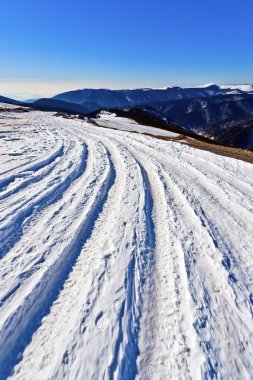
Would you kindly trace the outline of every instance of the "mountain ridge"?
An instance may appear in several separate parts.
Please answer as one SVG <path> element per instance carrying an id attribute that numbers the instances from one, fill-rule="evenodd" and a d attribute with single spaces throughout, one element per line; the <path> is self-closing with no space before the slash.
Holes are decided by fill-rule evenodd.
<path id="1" fill-rule="evenodd" d="M 234 94 L 247 94 L 248 92 L 240 89 L 220 88 L 223 86 L 213 85 L 213 84 L 206 87 L 191 87 L 185 88 L 177 86 L 173 87 L 168 87 L 160 89 L 145 88 L 135 89 L 124 89 L 120 90 L 102 89 L 82 89 L 65 92 L 56 95 L 51 99 L 65 101 L 69 103 L 75 103 L 80 105 L 92 112 L 104 108 L 120 108 L 130 106 L 135 106 L 144 105 L 156 101 L 164 101 L 175 100 L 185 98 L 195 98 Z M 253 92 L 253 85 L 252 87 L 252 94 Z"/>

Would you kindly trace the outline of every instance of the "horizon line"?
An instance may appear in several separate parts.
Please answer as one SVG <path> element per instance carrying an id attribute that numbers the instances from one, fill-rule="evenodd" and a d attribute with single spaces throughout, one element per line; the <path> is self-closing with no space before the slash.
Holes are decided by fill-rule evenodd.
<path id="1" fill-rule="evenodd" d="M 97 82 L 92 80 L 88 81 L 82 80 L 62 80 L 58 79 L 52 80 L 48 80 L 28 78 L 18 78 L 10 77 L 12 78 L 0 77 L 0 95 L 11 98 L 15 100 L 26 100 L 44 98 L 50 98 L 64 92 L 76 91 L 81 90 L 90 89 L 99 90 L 103 89 L 108 90 L 125 90 L 148 89 L 161 90 L 174 87 L 185 88 L 204 88 L 213 85 L 231 88 L 238 86 L 252 86 L 253 84 L 247 83 L 239 83 L 235 81 L 233 84 L 229 83 L 204 83 L 200 84 L 192 83 L 181 83 L 177 84 L 174 82 L 169 85 L 165 85 L 161 83 L 150 85 L 144 85 L 144 83 L 135 83 L 115 82 L 106 81 L 104 82 Z"/>

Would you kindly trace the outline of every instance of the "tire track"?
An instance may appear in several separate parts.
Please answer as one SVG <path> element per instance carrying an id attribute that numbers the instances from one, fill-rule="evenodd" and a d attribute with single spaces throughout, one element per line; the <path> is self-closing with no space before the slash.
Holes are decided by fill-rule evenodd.
<path id="1" fill-rule="evenodd" d="M 137 360 L 140 353 L 138 341 L 141 326 L 142 310 L 145 290 L 148 295 L 148 289 L 144 290 L 146 283 L 149 282 L 149 288 L 152 281 L 154 269 L 155 232 L 152 216 L 153 208 L 153 202 L 149 179 L 147 173 L 141 164 L 138 162 L 143 180 L 144 194 L 144 202 L 143 209 L 145 217 L 145 232 L 144 237 L 139 238 L 137 230 L 134 238 L 137 249 L 133 252 L 126 271 L 124 282 L 124 286 L 126 293 L 126 297 L 121 305 L 118 318 L 119 324 L 119 332 L 114 351 L 113 358 L 109 367 L 108 379 L 112 379 L 119 378 L 123 380 L 134 379 L 137 374 Z M 139 246 L 139 241 L 143 241 L 143 245 Z"/>
<path id="2" fill-rule="evenodd" d="M 237 348 L 240 341 L 240 335 L 234 331 L 234 335 L 230 335 L 229 324 L 236 325 L 240 323 L 241 328 L 244 332 L 245 337 L 251 334 L 246 324 L 242 323 L 240 315 L 236 309 L 238 308 L 236 299 L 244 295 L 238 288 L 236 293 L 232 282 L 228 282 L 230 288 L 225 288 L 220 284 L 224 283 L 225 271 L 218 268 L 219 262 L 216 258 L 217 254 L 221 254 L 212 236 L 208 230 L 208 224 L 203 224 L 201 216 L 196 212 L 197 208 L 195 203 L 189 202 L 189 197 L 185 198 L 185 194 L 178 186 L 177 181 L 173 182 L 175 178 L 165 172 L 165 177 L 170 184 L 169 188 L 172 195 L 169 201 L 175 216 L 175 221 L 181 225 L 187 225 L 186 220 L 190 218 L 192 221 L 196 220 L 198 227 L 204 235 L 202 239 L 198 239 L 199 234 L 197 230 L 194 238 L 193 222 L 190 231 L 184 231 L 182 228 L 182 235 L 177 234 L 179 238 L 182 254 L 184 255 L 190 293 L 195 304 L 195 319 L 194 326 L 199 337 L 202 349 L 206 357 L 206 362 L 203 373 L 203 377 L 210 378 L 214 378 L 222 376 L 225 367 L 225 373 L 235 374 L 239 371 L 234 362 L 230 361 L 230 368 L 226 367 L 226 362 L 229 360 L 224 360 L 224 355 L 229 356 L 227 349 L 222 344 L 216 334 L 216 329 L 223 325 L 228 334 L 225 341 L 229 341 Z M 224 318 L 223 323 L 217 325 L 213 312 L 212 303 L 217 302 L 217 295 L 218 297 L 221 289 L 223 290 L 223 312 L 220 313 L 220 320 L 227 307 L 231 311 L 231 315 L 228 319 Z M 185 207 L 180 209 L 181 199 L 189 211 L 190 216 L 183 216 Z M 249 368 L 250 364 L 242 353 L 240 360 L 245 360 L 243 366 Z M 250 307 L 249 302 L 246 297 L 246 314 Z M 204 254 L 206 262 L 203 268 L 203 250 L 209 254 Z M 193 234 L 193 238 L 189 239 L 190 234 Z M 247 348 L 252 351 L 252 345 Z M 204 249 L 204 242 L 208 243 Z M 201 282 L 202 288 L 198 287 Z M 223 351 L 223 355 L 219 354 Z"/>
<path id="3" fill-rule="evenodd" d="M 76 219 L 92 194 L 94 181 L 102 175 L 103 169 L 103 165 L 99 168 L 96 167 L 93 156 L 99 160 L 99 155 L 103 154 L 97 146 L 97 152 L 93 152 L 92 147 L 89 145 L 88 152 L 89 150 L 87 165 L 84 174 L 71 184 L 64 194 L 64 197 L 59 198 L 50 208 L 46 208 L 39 216 L 35 215 L 26 222 L 28 225 L 22 238 L 12 251 L 2 261 L 2 265 L 0 269 L 0 279 L 4 280 L 4 287 L 0 288 L 0 295 L 3 304 L 10 296 L 13 296 L 16 288 L 26 281 L 45 265 L 49 265 L 47 259 L 53 256 L 52 261 L 57 255 L 52 254 L 56 249 L 57 238 L 64 246 L 64 242 L 61 236 L 65 235 L 66 245 L 70 238 L 68 235 L 73 233 L 68 229 L 72 229 L 73 222 L 70 220 L 67 225 L 62 222 L 68 217 L 73 218 L 73 215 Z M 83 201 L 76 198 L 76 193 L 83 197 Z M 45 232 L 41 236 L 41 229 Z"/>
<path id="4" fill-rule="evenodd" d="M 2 189 L 1 191 L 5 194 L 0 195 L 0 201 L 1 201 L 9 197 L 15 193 L 26 188 L 30 185 L 38 182 L 44 179 L 44 177 L 50 174 L 57 164 L 57 160 L 64 155 L 64 149 L 63 145 L 47 160 L 45 160 L 31 169 L 27 169 L 18 174 L 17 175 L 2 181 L 0 184 L 0 189 L 2 185 Z M 7 187 L 16 180 L 23 180 L 23 182 L 9 190 L 8 191 Z M 40 175 L 39 173 L 35 178 L 34 173 L 42 169 L 46 169 Z M 26 179 L 29 174 L 32 178 Z M 26 172 L 33 172 L 31 174 Z"/>
<path id="5" fill-rule="evenodd" d="M 19 241 L 22 235 L 22 225 L 25 220 L 29 217 L 36 211 L 37 214 L 41 212 L 45 207 L 48 207 L 58 200 L 61 197 L 63 197 L 64 193 L 72 182 L 82 175 L 85 170 L 86 166 L 87 154 L 87 150 L 85 146 L 83 146 L 80 161 L 78 165 L 62 180 L 58 180 L 58 182 L 55 186 L 54 182 L 57 181 L 57 177 L 52 181 L 52 185 L 43 194 L 38 196 L 34 201 L 33 199 L 26 205 L 27 202 L 24 203 L 25 207 L 15 214 L 10 221 L 4 224 L 0 228 L 0 238 L 2 242 L 0 249 L 0 259 L 7 254 L 10 249 Z"/>
<path id="6" fill-rule="evenodd" d="M 8 352 L 0 348 L 0 364 L 1 372 L 4 378 L 8 377 L 11 373 L 15 364 L 20 360 L 20 354 L 31 340 L 32 336 L 39 326 L 44 316 L 48 314 L 53 303 L 57 298 L 75 263 L 81 251 L 82 247 L 91 234 L 92 229 L 99 214 L 101 212 L 109 191 L 115 180 L 115 172 L 109 157 L 109 169 L 105 179 L 102 183 L 85 218 L 80 225 L 69 245 L 64 250 L 56 261 L 48 269 L 39 282 L 27 298 L 23 306 L 15 312 L 2 328 L 0 340 L 5 342 L 8 347 Z"/>

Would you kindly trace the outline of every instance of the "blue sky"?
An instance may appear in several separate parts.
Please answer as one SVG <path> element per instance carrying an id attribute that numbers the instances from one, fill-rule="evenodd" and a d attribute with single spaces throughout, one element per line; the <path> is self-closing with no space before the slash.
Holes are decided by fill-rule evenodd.
<path id="1" fill-rule="evenodd" d="M 106 0 L 36 0 L 10 0 L 1 2 L 0 36 L 1 41 L 0 60 L 0 94 L 22 96 L 50 95 L 71 88 L 96 87 L 105 87 L 118 88 L 146 86 L 161 87 L 168 85 L 193 85 L 213 82 L 226 84 L 253 83 L 253 30 L 252 26 L 253 0 L 201 0 L 148 0 Z"/>

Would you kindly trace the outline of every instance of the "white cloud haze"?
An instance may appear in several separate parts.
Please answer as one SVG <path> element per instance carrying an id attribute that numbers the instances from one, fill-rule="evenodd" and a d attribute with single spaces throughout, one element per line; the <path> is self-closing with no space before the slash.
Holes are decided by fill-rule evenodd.
<path id="1" fill-rule="evenodd" d="M 50 97 L 62 92 L 67 91 L 86 88 L 109 88 L 116 89 L 129 88 L 146 87 L 148 84 L 141 83 L 109 82 L 98 82 L 91 80 L 85 80 L 78 81 L 68 80 L 70 81 L 62 80 L 52 80 L 30 79 L 8 78 L 0 78 L 0 95 L 20 100 L 30 99 L 44 97 Z M 156 87 L 163 87 L 165 84 L 149 84 L 149 86 Z"/>

